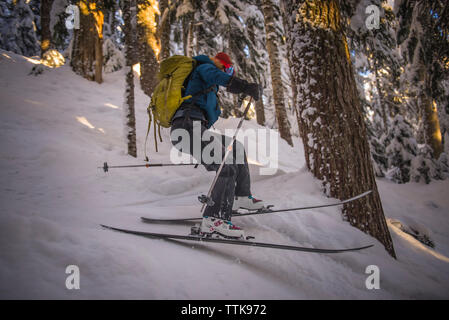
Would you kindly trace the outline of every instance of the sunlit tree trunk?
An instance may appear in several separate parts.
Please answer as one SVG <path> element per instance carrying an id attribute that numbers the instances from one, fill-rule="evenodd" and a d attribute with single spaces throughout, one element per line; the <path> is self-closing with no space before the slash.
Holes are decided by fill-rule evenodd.
<path id="1" fill-rule="evenodd" d="M 126 74 L 125 102 L 127 134 L 128 150 L 128 154 L 134 157 L 137 157 L 136 137 L 135 108 L 134 85 L 133 65 L 134 63 L 135 40 L 134 36 L 135 32 L 135 27 L 132 22 L 132 14 L 135 8 L 135 0 L 124 1 L 123 8 L 124 27 L 125 39 Z"/>
<path id="2" fill-rule="evenodd" d="M 160 0 L 159 2 L 161 17 L 159 21 L 158 27 L 160 36 L 159 36 L 161 43 L 161 50 L 159 60 L 162 61 L 170 56 L 170 34 L 171 26 L 170 17 L 169 0 Z"/>
<path id="3" fill-rule="evenodd" d="M 374 175 L 365 125 L 359 100 L 350 56 L 340 18 L 340 9 L 338 1 L 310 0 L 285 0 L 289 12 L 284 12 L 287 19 L 287 30 L 289 34 L 293 76 L 297 85 L 297 102 L 307 165 L 314 176 L 321 180 L 328 195 L 341 199 L 348 198 L 368 190 L 374 190 L 369 196 L 345 205 L 342 212 L 344 218 L 352 225 L 378 239 L 385 247 L 389 254 L 395 257 L 395 252 L 384 214 Z"/>
<path id="4" fill-rule="evenodd" d="M 159 69 L 159 65 L 158 61 L 161 48 L 157 30 L 157 17 L 159 13 L 158 5 L 156 0 L 137 0 L 137 50 L 139 54 L 140 70 L 140 82 L 142 90 L 149 96 L 151 96 L 155 87 L 157 84 L 157 80 L 156 76 Z"/>
<path id="5" fill-rule="evenodd" d="M 194 55 L 193 44 L 194 46 L 194 22 L 193 18 L 185 25 L 187 25 L 186 30 L 186 32 L 184 32 L 184 46 L 185 55 L 191 57 Z"/>
<path id="6" fill-rule="evenodd" d="M 420 72 L 423 81 L 426 85 L 426 90 L 424 89 L 420 92 L 419 99 L 419 104 L 422 111 L 424 128 L 424 139 L 426 144 L 432 148 L 432 157 L 437 160 L 443 151 L 442 139 L 438 115 L 436 103 L 434 101 L 426 92 L 430 91 L 429 89 L 430 85 L 428 80 L 424 73 Z"/>
<path id="7" fill-rule="evenodd" d="M 53 0 L 41 0 L 40 12 L 41 30 L 41 57 L 43 57 L 44 53 L 51 48 L 52 43 L 51 42 L 52 34 L 51 36 L 50 21 L 50 13 L 53 2 Z"/>
<path id="8" fill-rule="evenodd" d="M 386 130 L 388 125 L 387 120 L 387 113 L 386 108 L 387 106 L 384 100 L 385 95 L 382 90 L 379 79 L 380 79 L 380 77 L 376 63 L 374 63 L 375 78 L 376 88 L 378 94 L 379 104 L 380 110 L 376 110 L 377 112 L 380 111 L 383 125 L 383 129 Z"/>
<path id="9" fill-rule="evenodd" d="M 443 150 L 442 138 L 440 128 L 438 114 L 436 105 L 432 99 L 428 97 L 423 94 L 420 100 L 421 106 L 423 110 L 424 134 L 425 141 L 432 149 L 432 154 L 434 159 L 438 159 Z"/>
<path id="10" fill-rule="evenodd" d="M 285 104 L 284 97 L 281 74 L 281 68 L 279 58 L 279 42 L 276 38 L 277 34 L 275 30 L 274 7 L 272 0 L 262 0 L 262 9 L 265 19 L 266 39 L 266 43 L 270 61 L 271 75 L 276 118 L 277 119 L 280 136 L 292 146 L 293 145 Z"/>
<path id="11" fill-rule="evenodd" d="M 90 80 L 93 80 L 99 83 L 102 83 L 102 75 L 103 55 L 102 51 L 103 31 L 103 22 L 104 16 L 101 10 L 102 4 L 101 0 L 94 1 L 92 0 L 82 0 L 77 3 L 80 10 L 80 29 L 75 29 L 73 43 L 71 64 L 73 71 Z"/>

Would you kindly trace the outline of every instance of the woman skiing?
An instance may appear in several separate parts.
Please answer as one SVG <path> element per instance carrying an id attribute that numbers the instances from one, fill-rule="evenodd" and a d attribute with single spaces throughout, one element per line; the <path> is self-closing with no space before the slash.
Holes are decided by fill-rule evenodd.
<path id="1" fill-rule="evenodd" d="M 215 143 L 214 150 L 221 149 L 221 155 L 225 154 L 226 147 L 231 141 L 229 137 L 208 131 L 213 141 L 202 141 L 203 133 L 209 129 L 218 119 L 221 112 L 217 100 L 217 93 L 220 86 L 226 87 L 228 92 L 236 94 L 243 93 L 251 96 L 257 101 L 259 97 L 259 85 L 255 83 L 250 83 L 235 76 L 232 61 L 226 53 L 221 52 L 212 57 L 201 55 L 194 57 L 198 65 L 192 72 L 185 89 L 184 96 L 196 96 L 185 101 L 176 112 L 173 117 L 171 123 L 172 144 L 179 149 L 181 140 L 175 130 L 179 129 L 187 131 L 190 139 L 189 153 L 196 158 L 198 158 L 193 149 L 194 144 L 200 145 L 201 152 L 210 143 Z M 250 187 L 250 175 L 245 151 L 241 143 L 235 142 L 231 159 L 226 160 L 211 193 L 211 199 L 213 203 L 209 203 L 203 213 L 203 218 L 200 230 L 201 234 L 207 236 L 213 234 L 218 234 L 224 237 L 239 238 L 245 238 L 244 230 L 231 223 L 232 211 L 241 208 L 252 210 L 257 210 L 264 207 L 264 202 L 252 197 Z M 201 157 L 197 160 L 203 164 L 208 171 L 217 171 L 220 166 L 222 159 L 211 163 L 206 161 Z M 198 130 L 194 130 L 194 126 L 199 126 Z"/>

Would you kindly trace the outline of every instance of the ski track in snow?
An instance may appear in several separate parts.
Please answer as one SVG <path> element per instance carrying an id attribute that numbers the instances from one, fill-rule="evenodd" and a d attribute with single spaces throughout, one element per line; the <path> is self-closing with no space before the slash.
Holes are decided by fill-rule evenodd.
<path id="1" fill-rule="evenodd" d="M 317 254 L 215 244 L 201 244 L 182 241 L 149 239 L 102 229 L 99 223 L 145 231 L 185 234 L 189 232 L 189 226 L 175 225 L 153 225 L 140 222 L 140 216 L 167 217 L 199 216 L 198 195 L 206 192 L 214 176 L 203 168 L 184 167 L 112 169 L 106 174 L 99 168 L 106 160 L 110 165 L 142 164 L 144 138 L 147 123 L 146 108 L 149 100 L 140 89 L 136 89 L 138 159 L 127 156 L 123 125 L 123 107 L 124 73 L 105 74 L 103 85 L 88 81 L 73 73 L 68 64 L 58 69 L 48 70 L 39 76 L 28 75 L 33 65 L 28 58 L 0 50 L 1 138 L 0 153 L 1 205 L 0 238 L 0 298 L 131 299 L 410 299 L 432 298 L 443 299 L 449 297 L 448 181 L 433 182 L 429 185 L 410 184 L 398 185 L 379 178 L 378 183 L 398 259 L 390 258 L 379 242 L 342 221 L 338 207 L 237 218 L 234 223 L 239 224 L 258 241 L 324 248 L 344 248 L 374 243 L 375 247 L 363 251 L 338 254 Z M 280 208 L 335 202 L 322 195 L 319 182 L 305 169 L 302 142 L 296 138 L 293 150 L 282 140 L 279 145 L 279 171 L 273 176 L 258 175 L 259 166 L 251 165 L 253 194 Z M 148 144 L 150 159 L 155 163 L 169 161 L 170 144 L 168 130 L 164 129 L 159 153 L 155 153 L 151 133 Z M 435 250 L 426 247 L 397 227 L 398 222 L 425 231 L 436 244 Z M 80 290 L 67 290 L 65 269 L 69 264 L 80 267 Z M 367 290 L 365 269 L 369 264 L 380 267 L 380 290 Z M 220 129 L 237 127 L 238 119 L 220 119 L 216 126 Z M 243 128 L 257 128 L 255 121 L 245 121 Z"/>

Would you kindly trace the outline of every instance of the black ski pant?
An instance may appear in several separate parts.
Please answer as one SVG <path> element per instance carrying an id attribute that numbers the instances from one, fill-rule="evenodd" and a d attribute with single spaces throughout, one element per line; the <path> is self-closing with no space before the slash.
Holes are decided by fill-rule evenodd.
<path id="1" fill-rule="evenodd" d="M 184 117 L 173 119 L 171 129 L 171 142 L 178 150 L 191 155 L 209 171 L 217 171 L 224 157 L 226 151 L 226 147 L 231 143 L 232 138 L 227 136 L 208 131 L 204 121 L 191 118 L 188 114 Z M 236 141 L 233 146 L 233 150 L 224 164 L 211 195 L 214 205 L 206 207 L 203 216 L 215 217 L 229 221 L 231 220 L 234 196 L 247 196 L 251 195 L 250 186 L 250 176 L 246 154 L 243 146 L 240 142 Z M 214 148 L 210 147 L 215 145 L 215 150 L 221 149 L 221 158 L 217 155 L 214 162 L 208 161 L 203 155 L 203 150 L 207 148 L 205 152 L 211 151 L 209 154 L 214 157 Z M 185 135 L 188 134 L 189 144 L 187 151 L 181 140 L 186 136 L 178 135 L 176 129 L 183 129 Z M 212 137 L 204 142 L 202 138 L 205 131 Z M 194 144 L 200 147 L 200 159 L 198 159 L 199 150 L 194 150 Z"/>

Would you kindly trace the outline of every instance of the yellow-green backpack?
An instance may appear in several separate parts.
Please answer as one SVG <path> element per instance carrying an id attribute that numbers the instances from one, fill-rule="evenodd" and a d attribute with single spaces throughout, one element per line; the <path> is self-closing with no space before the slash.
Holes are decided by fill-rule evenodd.
<path id="1" fill-rule="evenodd" d="M 157 75 L 158 83 L 153 92 L 150 103 L 147 109 L 149 117 L 149 122 L 147 132 L 147 136 L 145 140 L 145 155 L 147 162 L 146 149 L 146 144 L 152 120 L 153 120 L 155 146 L 157 151 L 156 125 L 158 127 L 159 137 L 162 143 L 160 131 L 161 126 L 166 128 L 170 127 L 170 122 L 173 116 L 184 100 L 190 99 L 193 96 L 182 97 L 184 89 L 184 82 L 196 66 L 196 60 L 186 56 L 178 55 L 174 55 L 162 61 L 160 65 L 160 69 Z"/>

